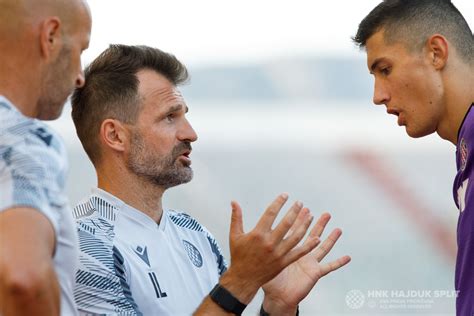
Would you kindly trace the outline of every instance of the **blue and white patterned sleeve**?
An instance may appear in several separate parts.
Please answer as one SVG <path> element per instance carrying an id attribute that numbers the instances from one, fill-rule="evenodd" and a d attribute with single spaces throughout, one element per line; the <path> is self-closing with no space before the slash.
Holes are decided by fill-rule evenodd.
<path id="1" fill-rule="evenodd" d="M 213 253 L 214 253 L 216 261 L 218 268 L 218 273 L 220 277 L 226 270 L 227 270 L 228 266 L 224 256 L 223 257 L 222 252 L 216 240 L 212 234 L 206 229 L 204 228 L 205 233 L 206 231 L 207 238 L 208 240 Z"/>
<path id="2" fill-rule="evenodd" d="M 59 229 L 63 209 L 67 208 L 68 201 L 64 191 L 66 179 L 67 165 L 65 149 L 60 138 L 45 125 L 39 121 L 22 117 L 12 110 L 1 108 L 0 113 L 0 211 L 16 207 L 30 207 L 38 210 L 50 220 L 57 234 Z"/>
<path id="3" fill-rule="evenodd" d="M 100 215 L 108 211 L 106 209 L 98 211 L 92 207 L 90 202 L 86 202 L 75 207 L 74 212 L 78 230 L 80 254 L 80 261 L 76 276 L 76 286 L 74 292 L 74 297 L 81 315 L 142 315 L 137 306 L 131 294 L 127 263 L 119 249 L 114 246 L 113 241 L 115 236 L 113 220 Z M 104 208 L 110 207 L 105 204 Z"/>

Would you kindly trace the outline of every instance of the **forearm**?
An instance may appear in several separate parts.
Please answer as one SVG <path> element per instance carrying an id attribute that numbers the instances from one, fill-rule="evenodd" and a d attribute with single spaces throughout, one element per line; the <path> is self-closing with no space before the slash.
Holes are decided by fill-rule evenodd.
<path id="1" fill-rule="evenodd" d="M 0 314 L 4 316 L 36 315 L 40 316 L 45 315 L 59 315 L 60 311 L 60 297 L 59 288 L 56 276 L 52 268 L 38 278 L 17 278 L 1 275 L 0 294 Z"/>
<path id="2" fill-rule="evenodd" d="M 230 292 L 230 293 L 242 303 L 246 305 L 250 303 L 256 294 L 260 287 L 260 285 L 252 282 L 254 280 L 246 280 L 235 273 L 231 265 L 228 271 L 223 274 L 218 283 Z"/>
<path id="3" fill-rule="evenodd" d="M 241 278 L 233 272 L 232 267 L 219 279 L 219 284 L 224 288 L 235 298 L 241 303 L 246 305 L 249 304 L 258 291 L 259 287 L 258 285 L 254 284 L 250 281 L 246 281 Z M 203 302 L 196 311 L 193 315 L 234 315 L 228 312 L 218 304 L 208 295 Z"/>
<path id="4" fill-rule="evenodd" d="M 60 309 L 60 294 L 58 280 L 54 268 L 52 256 L 54 251 L 55 235 L 53 227 L 48 219 L 35 209 L 25 208 L 13 208 L 8 210 L 0 212 L 0 314 L 4 316 L 17 315 L 59 315 Z"/>
<path id="5" fill-rule="evenodd" d="M 208 296 L 207 296 L 198 308 L 194 313 L 193 315 L 195 316 L 212 315 L 218 316 L 223 315 L 234 315 L 231 313 L 227 312 L 217 304 Z"/>

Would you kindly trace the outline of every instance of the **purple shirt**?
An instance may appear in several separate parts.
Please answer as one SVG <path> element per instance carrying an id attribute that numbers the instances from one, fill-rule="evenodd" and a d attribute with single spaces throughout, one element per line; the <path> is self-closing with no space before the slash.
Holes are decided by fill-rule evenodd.
<path id="1" fill-rule="evenodd" d="M 458 173 L 455 178 L 453 188 L 453 193 L 455 202 L 460 212 L 458 221 L 457 234 L 458 253 L 457 256 L 455 278 L 455 287 L 458 292 L 456 307 L 457 315 L 462 316 L 466 315 L 470 316 L 474 315 L 474 116 L 473 103 L 467 113 L 459 131 L 456 155 L 456 161 Z"/>

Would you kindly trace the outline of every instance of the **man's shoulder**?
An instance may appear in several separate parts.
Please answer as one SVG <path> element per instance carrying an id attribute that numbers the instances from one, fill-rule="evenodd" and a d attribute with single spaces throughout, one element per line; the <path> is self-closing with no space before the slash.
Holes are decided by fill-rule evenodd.
<path id="1" fill-rule="evenodd" d="M 117 218 L 117 209 L 113 204 L 98 196 L 92 194 L 77 204 L 73 210 L 73 214 L 79 234 L 79 238 L 88 240 L 92 239 L 109 240 L 110 242 L 114 239 L 115 235 L 114 229 Z"/>
<path id="2" fill-rule="evenodd" d="M 120 309 L 120 315 L 137 315 L 138 310 L 131 294 L 126 275 L 127 268 L 124 256 L 115 243 L 115 229 L 117 217 L 117 208 L 110 202 L 96 195 L 92 194 L 74 207 L 73 214 L 77 226 L 79 241 L 79 268 L 76 275 L 75 300 L 80 310 L 103 314 L 116 314 Z"/>
<path id="3" fill-rule="evenodd" d="M 468 142 L 471 143 L 474 141 L 474 109 L 473 111 L 474 104 L 469 107 L 469 108 L 467 112 L 464 117 L 459 130 L 459 135 L 460 139 Z"/>
<path id="4" fill-rule="evenodd" d="M 113 222 L 116 221 L 117 209 L 115 205 L 109 201 L 95 194 L 91 194 L 75 205 L 73 212 L 74 218 L 78 221 L 84 220 L 88 218 L 102 218 L 105 220 Z"/>
<path id="5" fill-rule="evenodd" d="M 10 173 L 13 178 L 26 179 L 39 185 L 43 184 L 47 185 L 50 190 L 59 191 L 64 187 L 67 170 L 67 163 L 65 147 L 60 137 L 48 126 L 42 122 L 37 120 L 27 118 L 15 112 L 0 109 L 0 167 L 3 166 L 3 172 Z"/>
<path id="6" fill-rule="evenodd" d="M 3 190 L 0 195 L 0 210 L 20 205 L 33 207 L 49 214 L 51 219 L 59 214 L 56 210 L 61 210 L 67 207 L 68 203 L 64 190 L 66 182 L 67 164 L 65 147 L 59 137 L 43 122 L 23 116 L 20 112 L 4 99 L 0 97 L 0 180 Z"/>
<path id="7" fill-rule="evenodd" d="M 208 241 L 211 245 L 211 247 L 219 248 L 216 240 L 212 233 L 204 226 L 201 224 L 194 218 L 188 214 L 183 212 L 178 212 L 174 210 L 167 210 L 166 215 L 177 229 L 182 231 L 185 234 L 189 236 L 201 236 L 197 238 L 203 238 Z"/>
<path id="8" fill-rule="evenodd" d="M 6 126 L 2 119 L 0 122 L 0 157 L 7 166 L 11 166 L 20 165 L 24 163 L 39 165 L 48 165 L 56 168 L 65 165 L 65 157 L 66 153 L 64 145 L 61 139 L 53 130 L 39 122 L 24 122 L 14 125 Z"/>
<path id="9" fill-rule="evenodd" d="M 61 137 L 50 127 L 45 123 L 39 120 L 30 118 L 24 116 L 17 110 L 13 108 L 5 102 L 0 99 L 0 146 L 10 148 L 14 147 L 17 151 L 23 150 L 27 153 L 39 153 L 59 154 L 61 155 L 65 153 L 65 149 Z"/>
<path id="10" fill-rule="evenodd" d="M 174 225 L 183 229 L 189 230 L 197 232 L 208 233 L 207 229 L 202 225 L 194 218 L 188 214 L 184 212 L 179 212 L 175 210 L 167 210 L 166 214 Z"/>

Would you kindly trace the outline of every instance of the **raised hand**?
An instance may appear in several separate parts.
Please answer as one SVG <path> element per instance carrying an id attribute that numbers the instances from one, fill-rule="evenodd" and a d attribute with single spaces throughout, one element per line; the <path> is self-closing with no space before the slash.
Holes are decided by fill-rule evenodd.
<path id="1" fill-rule="evenodd" d="M 263 306 L 266 312 L 272 315 L 295 315 L 297 306 L 309 293 L 320 278 L 333 271 L 336 270 L 350 262 L 351 258 L 347 255 L 330 262 L 322 264 L 321 261 L 330 251 L 343 232 L 339 229 L 334 229 L 325 241 L 318 247 L 290 265 L 274 278 L 263 286 L 265 296 Z M 329 213 L 323 213 L 311 231 L 303 246 L 308 242 L 320 237 L 331 217 Z M 299 216 L 295 222 L 296 225 L 305 220 Z"/>
<path id="2" fill-rule="evenodd" d="M 271 203 L 262 216 L 253 230 L 247 233 L 243 231 L 242 211 L 237 202 L 232 202 L 232 215 L 230 231 L 230 241 L 231 265 L 219 282 L 232 293 L 243 303 L 248 304 L 261 286 L 275 277 L 287 266 L 306 255 L 318 245 L 320 234 L 312 233 L 302 245 L 298 246 L 299 242 L 304 238 L 312 220 L 312 216 L 307 208 L 303 208 L 302 202 L 295 202 L 281 221 L 272 229 L 276 217 L 288 198 L 287 194 L 282 194 Z"/>

